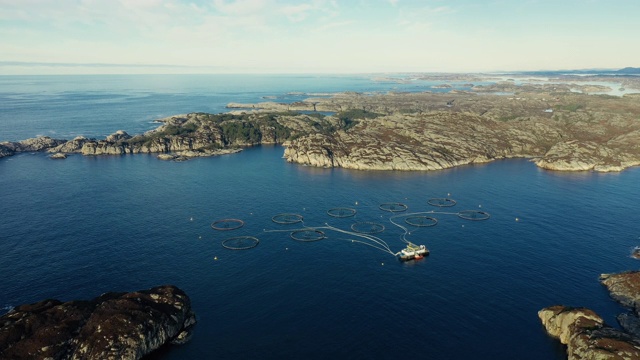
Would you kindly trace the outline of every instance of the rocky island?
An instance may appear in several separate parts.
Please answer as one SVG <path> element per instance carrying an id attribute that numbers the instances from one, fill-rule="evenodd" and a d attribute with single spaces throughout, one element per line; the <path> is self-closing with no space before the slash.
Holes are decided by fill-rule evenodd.
<path id="1" fill-rule="evenodd" d="M 338 167 L 363 170 L 435 170 L 508 158 L 531 158 L 540 168 L 563 171 L 618 171 L 640 164 L 640 95 L 611 96 L 587 93 L 605 88 L 575 84 L 528 83 L 517 85 L 512 81 L 502 81 L 491 85 L 473 85 L 469 91 L 452 90 L 446 93 L 402 93 L 368 94 L 348 92 L 309 98 L 291 103 L 264 102 L 255 104 L 228 103 L 229 114 L 192 113 L 160 119 L 161 125 L 157 129 L 135 136 L 119 131 L 102 140 L 79 137 L 68 141 L 42 138 L 0 143 L 0 157 L 23 151 L 48 151 L 54 154 L 78 153 L 85 155 L 152 153 L 162 154 L 161 159 L 181 160 L 193 157 L 217 155 L 238 151 L 243 147 L 269 143 L 286 145 L 284 156 L 289 162 L 322 167 Z"/>
<path id="2" fill-rule="evenodd" d="M 558 338 L 562 344 L 567 345 L 568 360 L 597 359 L 640 359 L 640 296 L 640 272 L 634 271 L 615 274 L 603 274 L 600 278 L 601 283 L 609 290 L 611 297 L 630 309 L 631 312 L 620 314 L 617 319 L 622 331 L 605 324 L 603 319 L 591 310 L 584 308 L 576 308 L 559 305 L 548 307 L 539 311 L 538 315 L 549 335 Z"/>
<path id="3" fill-rule="evenodd" d="M 92 300 L 61 302 L 57 300 L 45 300 L 32 304 L 18 306 L 0 317 L 0 359 L 139 359 L 167 343 L 180 344 L 186 342 L 189 338 L 191 329 L 196 321 L 187 295 L 178 287 L 167 285 L 129 293 L 106 293 Z"/>

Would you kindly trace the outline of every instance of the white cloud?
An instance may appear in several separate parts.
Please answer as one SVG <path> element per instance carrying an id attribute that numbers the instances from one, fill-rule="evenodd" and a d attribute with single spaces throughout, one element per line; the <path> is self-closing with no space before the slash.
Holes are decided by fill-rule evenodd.
<path id="1" fill-rule="evenodd" d="M 266 10 L 268 5 L 274 5 L 268 0 L 233 0 L 229 1 L 225 0 L 214 0 L 213 2 L 215 9 L 223 13 L 228 14 L 244 16 L 245 15 L 250 15 L 263 12 Z"/>
<path id="2" fill-rule="evenodd" d="M 342 71 L 465 70 L 498 68 L 515 69 L 520 65 L 535 69 L 536 63 L 548 68 L 573 67 L 571 63 L 605 67 L 614 61 L 631 63 L 640 59 L 638 47 L 623 46 L 640 36 L 639 28 L 630 26 L 631 21 L 614 23 L 605 28 L 573 28 L 564 24 L 529 22 L 510 32 L 512 19 L 498 19 L 475 14 L 485 10 L 475 5 L 457 3 L 387 0 L 366 1 L 306 0 L 84 0 L 0 0 L 0 61 L 185 65 L 191 69 L 232 68 L 239 72 L 249 69 L 269 71 Z M 595 47 L 588 41 L 594 39 L 596 30 L 605 40 Z M 605 58 L 606 53 L 620 53 L 619 59 Z"/>
<path id="3" fill-rule="evenodd" d="M 311 4 L 300 4 L 298 5 L 289 5 L 282 7 L 280 11 L 292 22 L 299 22 L 305 20 L 308 15 L 308 12 L 314 8 Z"/>

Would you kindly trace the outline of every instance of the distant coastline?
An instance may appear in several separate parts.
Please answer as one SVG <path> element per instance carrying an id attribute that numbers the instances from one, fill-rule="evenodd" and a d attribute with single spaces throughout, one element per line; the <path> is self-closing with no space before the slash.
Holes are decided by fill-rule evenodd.
<path id="1" fill-rule="evenodd" d="M 121 130 L 102 139 L 79 137 L 69 140 L 43 137 L 21 141 L 0 143 L 0 158 L 22 152 L 47 151 L 56 159 L 64 159 L 67 154 L 100 155 L 117 155 L 143 153 L 157 153 L 162 160 L 184 160 L 194 157 L 221 155 L 240 151 L 242 147 L 264 144 L 283 144 L 286 148 L 284 156 L 290 162 L 321 167 L 339 167 L 362 170 L 430 171 L 505 158 L 531 158 L 540 168 L 562 171 L 620 171 L 628 167 L 640 165 L 640 151 L 635 144 L 640 143 L 640 127 L 636 120 L 640 114 L 639 95 L 609 96 L 599 94 L 614 90 L 609 86 L 560 80 L 541 82 L 501 80 L 485 85 L 475 85 L 469 81 L 479 80 L 472 74 L 422 75 L 421 79 L 431 78 L 439 80 L 432 88 L 443 92 L 369 94 L 353 92 L 311 95 L 295 102 L 229 103 L 230 112 L 221 114 L 195 113 L 172 116 L 158 120 L 162 124 L 156 129 L 132 136 Z M 628 89 L 640 89 L 640 78 L 626 81 Z M 445 79 L 466 82 L 462 85 L 470 90 L 458 90 Z"/>

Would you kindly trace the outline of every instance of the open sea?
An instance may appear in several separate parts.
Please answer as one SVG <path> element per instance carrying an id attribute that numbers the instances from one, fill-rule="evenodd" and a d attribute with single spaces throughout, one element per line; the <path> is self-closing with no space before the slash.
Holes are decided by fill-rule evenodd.
<path id="1" fill-rule="evenodd" d="M 187 345 L 162 348 L 151 359 L 393 359 L 407 357 L 438 359 L 566 359 L 564 347 L 547 335 L 536 315 L 541 308 L 557 304 L 590 307 L 616 327 L 615 315 L 624 311 L 598 282 L 598 274 L 638 269 L 640 262 L 629 257 L 632 248 L 640 243 L 640 168 L 610 174 L 549 172 L 539 169 L 526 159 L 506 160 L 433 172 L 373 172 L 314 168 L 285 163 L 281 146 L 259 146 L 230 155 L 179 162 L 160 161 L 153 155 L 83 157 L 77 154 L 56 162 L 37 152 L 0 159 L 0 314 L 17 305 L 54 297 L 61 300 L 89 299 L 108 291 L 131 291 L 172 283 L 187 291 L 198 319 L 192 340 Z M 80 135 L 100 138 L 121 129 L 133 134 L 156 128 L 155 119 L 184 112 L 223 112 L 228 102 L 298 101 L 310 94 L 337 92 L 436 91 L 429 82 L 377 82 L 366 76 L 196 75 L 97 76 L 0 76 L 0 141 L 15 141 L 41 135 L 67 139 Z M 432 254 L 423 260 L 401 263 L 388 253 L 352 240 L 362 240 L 350 234 L 324 229 L 327 238 L 313 242 L 293 241 L 289 231 L 306 227 L 333 226 L 349 232 L 354 223 L 373 223 L 385 226 L 377 236 L 395 252 L 403 249 L 402 229 L 389 221 L 392 215 L 431 211 L 438 222 L 434 227 L 411 227 L 401 215 L 395 220 L 411 230 L 406 239 L 428 247 Z M 260 241 L 257 247 L 241 251 L 224 249 L 220 242 L 236 236 L 252 236 Z M 227 217 L 243 220 L 245 226 L 231 231 L 214 231 L 210 223 Z M 271 217 L 283 213 L 300 214 L 305 222 L 287 225 L 273 222 Z M 490 213 L 488 221 L 469 221 L 455 215 L 464 209 Z M 456 206 L 441 209 L 428 204 L 428 199 L 444 197 L 456 199 Z M 353 208 L 357 214 L 347 218 L 329 217 L 327 210 L 338 207 Z M 407 205 L 405 213 L 382 212 L 379 205 L 391 202 Z"/>

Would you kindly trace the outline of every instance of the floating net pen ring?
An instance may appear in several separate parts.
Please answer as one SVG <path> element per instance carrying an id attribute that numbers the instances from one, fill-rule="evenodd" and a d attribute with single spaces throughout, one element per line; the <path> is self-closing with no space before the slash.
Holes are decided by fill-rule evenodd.
<path id="1" fill-rule="evenodd" d="M 215 221 L 211 224 L 211 228 L 215 230 L 225 231 L 232 230 L 240 228 L 244 225 L 244 221 L 243 221 L 239 219 L 223 219 Z"/>
<path id="2" fill-rule="evenodd" d="M 461 218 L 467 220 L 477 221 L 486 220 L 490 218 L 490 214 L 486 212 L 482 211 L 474 210 L 465 210 L 460 212 L 456 215 Z"/>
<path id="3" fill-rule="evenodd" d="M 404 222 L 406 223 L 413 226 L 422 227 L 426 227 L 435 226 L 438 222 L 438 220 L 432 217 L 425 216 L 419 215 L 407 217 Z"/>
<path id="4" fill-rule="evenodd" d="M 326 237 L 323 231 L 312 229 L 306 229 L 302 230 L 293 231 L 290 236 L 293 240 L 305 242 L 310 242 L 322 240 Z"/>
<path id="5" fill-rule="evenodd" d="M 384 225 L 378 223 L 372 222 L 358 222 L 351 225 L 351 228 L 354 232 L 366 234 L 373 234 L 383 232 L 385 229 Z"/>
<path id="6" fill-rule="evenodd" d="M 356 210 L 352 208 L 338 207 L 336 208 L 328 209 L 327 214 L 330 216 L 338 218 L 343 218 L 352 217 L 356 214 Z"/>
<path id="7" fill-rule="evenodd" d="M 283 214 L 279 214 L 272 217 L 272 221 L 276 223 L 283 224 L 292 224 L 299 223 L 303 221 L 303 216 L 298 214 L 288 213 L 281 213 Z"/>
<path id="8" fill-rule="evenodd" d="M 430 205 L 440 207 L 450 207 L 456 205 L 456 201 L 452 199 L 446 198 L 431 198 L 426 202 Z"/>
<path id="9" fill-rule="evenodd" d="M 223 240 L 221 244 L 225 248 L 232 250 L 245 250 L 250 249 L 256 247 L 259 243 L 259 239 L 252 236 L 240 236 L 238 237 L 234 237 L 227 239 Z"/>
<path id="10" fill-rule="evenodd" d="M 407 210 L 408 206 L 404 204 L 400 203 L 384 203 L 379 205 L 379 208 L 384 211 L 393 212 L 402 212 Z"/>

